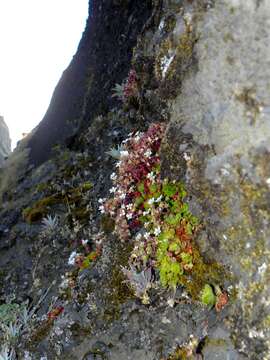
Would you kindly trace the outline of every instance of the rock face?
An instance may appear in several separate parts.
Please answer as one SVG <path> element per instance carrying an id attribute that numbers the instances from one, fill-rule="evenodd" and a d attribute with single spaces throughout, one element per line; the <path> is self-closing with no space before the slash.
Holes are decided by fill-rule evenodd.
<path id="1" fill-rule="evenodd" d="M 11 150 L 11 141 L 10 139 L 8 126 L 6 124 L 3 117 L 1 115 L 0 118 L 0 167 L 2 167 L 4 162 L 4 159 L 10 154 Z"/>
<path id="2" fill-rule="evenodd" d="M 130 64 L 132 49 L 136 44 L 136 39 L 144 24 L 151 14 L 151 1 L 120 1 L 109 0 L 105 1 L 89 1 L 89 16 L 86 27 L 76 54 L 72 60 L 70 65 L 65 71 L 55 90 L 47 112 L 29 142 L 30 154 L 30 160 L 32 164 L 39 165 L 49 158 L 53 147 L 60 144 L 69 143 L 81 127 L 87 127 L 90 121 L 96 116 L 107 112 L 115 102 L 111 96 L 111 92 L 116 82 L 121 82 L 127 75 Z"/>
<path id="3" fill-rule="evenodd" d="M 270 360 L 269 280 L 270 246 L 270 121 L 269 117 L 270 59 L 270 3 L 266 0 L 200 0 L 188 1 L 170 0 L 146 2 L 122 0 L 106 1 L 90 1 L 90 17 L 77 53 L 56 89 L 47 114 L 34 134 L 23 141 L 21 150 L 11 156 L 1 188 L 0 231 L 0 342 L 12 356 L 22 359 L 33 359 L 124 360 L 231 359 Z M 166 129 L 160 142 L 151 132 L 153 122 Z M 18 326 L 18 337 L 10 339 L 6 325 L 10 322 Z M 177 285 L 165 288 L 161 281 L 166 276 Z M 143 142 L 150 141 L 151 135 L 154 140 L 146 151 L 140 152 Z M 174 190 L 181 181 L 183 200 L 179 205 L 180 190 Z M 51 148 L 56 143 L 61 144 L 52 153 Z M 67 121 L 78 119 L 75 126 Z M 121 190 L 129 185 L 126 194 Z"/>

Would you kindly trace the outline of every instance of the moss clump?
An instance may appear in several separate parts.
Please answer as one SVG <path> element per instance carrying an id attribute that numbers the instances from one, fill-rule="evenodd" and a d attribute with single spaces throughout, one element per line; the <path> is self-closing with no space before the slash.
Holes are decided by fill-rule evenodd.
<path id="1" fill-rule="evenodd" d="M 110 276 L 108 280 L 108 294 L 106 297 L 106 302 L 107 306 L 104 312 L 104 319 L 110 322 L 119 318 L 120 314 L 120 306 L 128 300 L 133 299 L 134 295 L 132 290 L 127 284 L 126 279 L 121 268 L 127 266 L 129 258 L 132 248 L 130 244 L 124 244 L 117 247 L 116 252 L 113 263 L 111 266 L 112 271 Z"/>
<path id="2" fill-rule="evenodd" d="M 216 301 L 216 297 L 212 288 L 209 284 L 205 284 L 201 292 L 201 302 L 205 305 L 211 307 L 212 307 L 215 305 Z"/>
<path id="3" fill-rule="evenodd" d="M 23 218 L 30 224 L 38 221 L 48 214 L 48 211 L 50 207 L 60 202 L 62 202 L 62 197 L 59 195 L 54 195 L 43 198 L 35 203 L 32 207 L 27 207 L 27 208 L 23 210 Z"/>
<path id="4" fill-rule="evenodd" d="M 31 351 L 34 351 L 37 346 L 48 336 L 53 326 L 53 321 L 47 320 L 45 320 L 39 325 L 31 335 L 31 336 L 27 344 L 27 348 Z"/>
<path id="5" fill-rule="evenodd" d="M 36 192 L 43 192 L 47 190 L 48 188 L 48 184 L 44 183 L 41 183 L 37 185 L 36 188 Z"/>
<path id="6" fill-rule="evenodd" d="M 104 215 L 101 219 L 101 228 L 105 233 L 109 234 L 113 232 L 115 227 L 115 222 L 110 216 Z"/>
<path id="7" fill-rule="evenodd" d="M 57 204 L 64 204 L 69 207 L 72 204 L 78 205 L 82 198 L 83 193 L 90 190 L 94 186 L 89 182 L 84 182 L 81 186 L 67 190 L 65 193 L 59 192 L 53 195 L 45 197 L 41 199 L 34 203 L 32 207 L 29 207 L 23 210 L 23 218 L 30 224 L 41 220 L 45 216 L 47 215 L 51 207 Z M 74 215 L 79 219 L 88 219 L 89 211 L 84 207 L 82 208 L 76 208 L 74 211 Z"/>
<path id="8" fill-rule="evenodd" d="M 120 161 L 119 174 L 113 174 L 114 186 L 112 193 L 117 189 L 115 198 L 107 200 L 102 209 L 115 217 L 115 231 L 123 242 L 134 236 L 134 247 L 128 262 L 133 271 L 142 273 L 147 269 L 154 268 L 159 275 L 160 282 L 163 287 L 169 287 L 175 290 L 177 286 L 184 286 L 194 300 L 200 300 L 200 294 L 206 284 L 219 285 L 224 277 L 224 269 L 215 262 L 206 263 L 201 255 L 195 242 L 195 237 L 201 226 L 198 220 L 191 212 L 186 198 L 187 194 L 181 181 L 172 180 L 161 178 L 161 167 L 160 158 L 158 153 L 165 128 L 160 124 L 154 124 L 142 135 L 127 139 L 123 152 L 126 156 Z"/>

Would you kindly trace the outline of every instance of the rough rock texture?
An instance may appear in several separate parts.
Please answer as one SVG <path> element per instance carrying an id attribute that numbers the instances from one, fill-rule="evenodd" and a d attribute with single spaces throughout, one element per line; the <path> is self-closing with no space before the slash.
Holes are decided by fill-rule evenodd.
<path id="1" fill-rule="evenodd" d="M 270 360 L 269 276 L 270 168 L 269 144 L 270 130 L 269 114 L 270 60 L 270 3 L 266 0 L 197 0 L 192 1 L 170 0 L 146 2 L 128 1 L 96 1 L 91 2 L 93 9 L 76 56 L 57 88 L 45 118 L 30 139 L 26 139 L 5 169 L 5 180 L 1 183 L 0 303 L 27 304 L 27 316 L 17 315 L 21 324 L 18 335 L 12 343 L 18 359 L 49 359 L 111 360 L 238 359 Z M 204 306 L 199 300 L 200 287 L 194 300 L 180 285 L 175 291 L 156 285 L 149 292 L 150 303 L 144 305 L 128 285 L 122 270 L 127 265 L 133 241 L 121 242 L 114 232 L 114 221 L 99 212 L 99 199 L 112 196 L 111 172 L 117 171 L 116 161 L 109 156 L 108 152 L 137 130 L 145 131 L 150 124 L 159 121 L 165 123 L 167 128 L 161 147 L 161 174 L 172 181 L 181 180 L 185 185 L 189 207 L 200 221 L 195 240 L 203 259 L 211 266 L 215 261 L 222 270 L 222 282 L 209 280 L 216 293 L 222 289 L 230 301 L 221 311 Z M 137 73 L 136 96 L 127 99 L 112 97 L 114 86 L 127 78 L 130 67 Z M 86 251 L 95 257 L 91 264 L 72 263 L 72 251 L 82 254 Z M 56 223 L 44 228 L 44 217 L 57 215 Z M 69 128 L 66 119 L 80 118 L 78 126 Z M 7 329 L 2 326 L 1 339 L 8 344 Z M 4 318 L 0 305 L 0 325 Z M 54 142 L 62 144 L 51 151 Z M 91 82 L 86 75 L 90 67 Z M 77 77 L 79 83 L 70 83 Z"/>
<path id="2" fill-rule="evenodd" d="M 10 153 L 11 151 L 11 143 L 8 126 L 6 124 L 3 117 L 1 115 L 0 118 L 0 167 L 2 167 L 5 159 Z"/>
<path id="3" fill-rule="evenodd" d="M 50 157 L 53 147 L 65 142 L 69 143 L 80 127 L 87 127 L 89 121 L 97 115 L 106 113 L 115 102 L 111 97 L 111 92 L 116 82 L 120 82 L 127 76 L 133 48 L 136 44 L 136 39 L 139 32 L 151 13 L 151 1 L 125 1 L 106 0 L 102 1 L 89 1 L 89 16 L 84 33 L 79 45 L 78 50 L 71 63 L 64 73 L 54 92 L 50 105 L 43 119 L 29 141 L 30 155 L 30 161 L 35 165 L 39 165 Z"/>
<path id="4" fill-rule="evenodd" d="M 172 142 L 180 157 L 183 150 L 190 155 L 185 176 L 185 180 L 194 196 L 192 200 L 196 205 L 208 228 L 208 237 L 201 242 L 209 256 L 213 254 L 230 267 L 237 280 L 237 300 L 232 308 L 228 323 L 234 338 L 240 349 L 251 358 L 270 358 L 269 339 L 269 284 L 269 235 L 269 184 L 270 180 L 269 155 L 270 126 L 269 117 L 269 99 L 270 73 L 269 69 L 270 53 L 266 45 L 270 39 L 270 32 L 265 28 L 270 19 L 270 4 L 265 1 L 217 1 L 215 5 L 198 25 L 199 40 L 195 48 L 197 62 L 197 71 L 185 79 L 181 93 L 172 103 L 172 113 L 167 142 Z M 189 140 L 180 141 L 189 135 Z"/>

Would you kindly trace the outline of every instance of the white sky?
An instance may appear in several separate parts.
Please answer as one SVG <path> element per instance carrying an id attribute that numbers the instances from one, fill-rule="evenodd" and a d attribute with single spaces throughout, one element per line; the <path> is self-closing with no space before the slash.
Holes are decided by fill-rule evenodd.
<path id="1" fill-rule="evenodd" d="M 52 93 L 62 73 L 68 65 L 75 53 L 85 25 L 88 12 L 88 0 L 0 0 L 0 115 L 3 115 L 9 127 L 13 145 L 22 137 L 22 133 L 31 131 L 42 119 L 48 107 Z"/>

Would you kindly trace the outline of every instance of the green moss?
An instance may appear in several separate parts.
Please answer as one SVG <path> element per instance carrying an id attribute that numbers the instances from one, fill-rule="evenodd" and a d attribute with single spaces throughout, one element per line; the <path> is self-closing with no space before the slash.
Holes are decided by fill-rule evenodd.
<path id="1" fill-rule="evenodd" d="M 203 258 L 195 244 L 193 246 L 193 265 L 192 272 L 190 277 L 183 277 L 181 284 L 185 286 L 187 291 L 191 296 L 195 300 L 201 300 L 201 292 L 206 284 L 210 284 L 214 286 L 216 285 L 223 284 L 226 279 L 228 279 L 229 275 L 225 270 L 222 265 L 214 261 L 210 262 L 206 262 Z"/>
<path id="2" fill-rule="evenodd" d="M 209 284 L 205 284 L 201 292 L 201 302 L 205 305 L 211 307 L 212 307 L 215 305 L 216 301 L 216 297 L 212 288 Z"/>
<path id="3" fill-rule="evenodd" d="M 80 208 L 75 208 L 71 210 L 72 216 L 81 223 L 87 223 L 89 221 L 90 211 L 86 208 L 88 207 L 84 207 Z"/>
<path id="4" fill-rule="evenodd" d="M 109 234 L 113 232 L 115 227 L 115 222 L 111 217 L 107 215 L 103 215 L 101 218 L 101 227 L 102 231 L 103 231 L 107 234 Z"/>
<path id="5" fill-rule="evenodd" d="M 54 195 L 43 198 L 35 203 L 32 207 L 28 207 L 24 209 L 22 214 L 24 219 L 30 224 L 36 222 L 40 220 L 47 215 L 50 208 L 51 207 L 56 204 L 63 201 L 61 195 L 57 194 L 58 195 Z"/>
<path id="6" fill-rule="evenodd" d="M 41 220 L 45 216 L 47 215 L 51 208 L 53 206 L 57 204 L 64 204 L 68 206 L 72 204 L 78 204 L 82 198 L 83 193 L 91 189 L 93 185 L 89 182 L 85 182 L 81 186 L 67 190 L 65 193 L 57 193 L 53 195 L 45 197 L 33 204 L 32 207 L 28 207 L 24 209 L 22 214 L 24 219 L 30 224 Z M 73 211 L 76 218 L 82 220 L 88 219 L 89 215 L 89 211 L 84 207 L 82 208 L 75 208 Z"/>
<path id="7" fill-rule="evenodd" d="M 91 335 L 92 328 L 90 327 L 84 327 L 82 326 L 78 323 L 73 323 L 70 327 L 70 329 L 72 333 L 72 337 L 76 339 L 84 338 L 90 335 Z"/>
<path id="8" fill-rule="evenodd" d="M 187 346 L 180 346 L 182 347 L 177 347 L 173 354 L 169 355 L 169 357 L 165 360 L 196 360 L 197 356 L 192 354 L 192 350 Z"/>
<path id="9" fill-rule="evenodd" d="M 47 338 L 53 326 L 53 321 L 46 320 L 40 324 L 33 332 L 31 335 L 27 344 L 27 348 L 31 351 L 34 351 L 37 346 L 44 340 Z"/>
<path id="10" fill-rule="evenodd" d="M 176 44 L 172 39 L 168 38 L 162 43 L 156 62 L 156 74 L 158 78 L 163 82 L 160 88 L 161 96 L 166 99 L 175 97 L 178 93 L 187 70 L 192 63 L 193 55 L 193 49 L 196 42 L 197 38 L 191 30 L 189 26 L 186 26 L 186 31 L 181 35 Z M 163 64 L 165 58 L 169 59 L 174 53 L 174 58 L 165 76 L 165 79 L 162 78 Z"/>
<path id="11" fill-rule="evenodd" d="M 48 184 L 46 183 L 41 183 L 36 186 L 36 191 L 39 192 L 43 192 L 48 189 Z"/>
<path id="12" fill-rule="evenodd" d="M 108 289 L 109 291 L 106 297 L 106 302 L 107 306 L 104 312 L 104 319 L 109 322 L 118 319 L 120 315 L 120 306 L 128 300 L 134 299 L 134 295 L 132 289 L 127 285 L 126 280 L 121 268 L 122 266 L 126 268 L 132 248 L 131 244 L 123 244 L 119 245 L 114 257 L 112 266 L 111 267 L 112 269 L 110 277 L 108 280 Z"/>
<path id="13" fill-rule="evenodd" d="M 167 33 L 171 33 L 174 29 L 176 24 L 176 18 L 174 14 L 169 15 L 166 19 L 165 18 L 163 30 Z M 179 7 L 178 10 L 179 12 Z"/>

